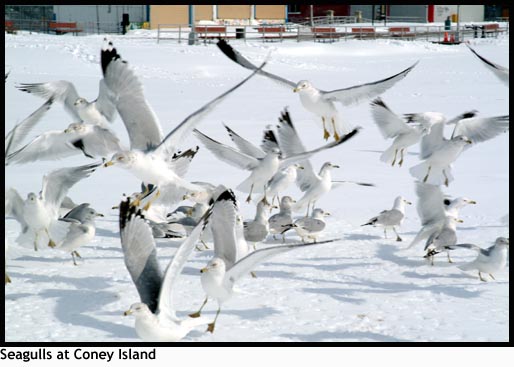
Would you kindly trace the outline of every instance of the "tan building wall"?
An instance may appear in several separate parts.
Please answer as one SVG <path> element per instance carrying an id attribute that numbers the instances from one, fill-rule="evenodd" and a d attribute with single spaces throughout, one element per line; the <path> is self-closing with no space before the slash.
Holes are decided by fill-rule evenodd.
<path id="1" fill-rule="evenodd" d="M 218 19 L 250 19 L 251 15 L 251 5 L 218 5 Z"/>
<path id="2" fill-rule="evenodd" d="M 206 20 L 213 20 L 213 5 L 195 5 L 194 7 L 195 17 L 195 21 Z"/>
<path id="3" fill-rule="evenodd" d="M 151 29 L 156 29 L 158 26 L 158 24 L 189 24 L 189 5 L 150 5 L 150 25 Z"/>
<path id="4" fill-rule="evenodd" d="M 286 19 L 286 5 L 255 5 L 255 19 Z"/>

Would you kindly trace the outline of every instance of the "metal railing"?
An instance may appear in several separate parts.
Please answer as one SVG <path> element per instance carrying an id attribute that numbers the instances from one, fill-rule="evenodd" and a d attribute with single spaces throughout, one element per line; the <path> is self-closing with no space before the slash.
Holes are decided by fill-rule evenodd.
<path id="1" fill-rule="evenodd" d="M 226 26 L 225 31 L 208 35 L 191 32 L 190 25 L 172 24 L 159 24 L 157 32 L 157 42 L 168 40 L 193 44 L 216 42 L 218 38 L 235 39 L 268 42 L 276 41 L 281 42 L 285 40 L 331 42 L 340 40 L 359 39 L 373 39 L 384 38 L 414 40 L 424 40 L 434 42 L 442 42 L 446 32 L 449 39 L 452 35 L 461 42 L 467 39 L 482 37 L 482 33 L 476 32 L 469 25 L 461 24 L 457 33 L 457 26 L 453 26 L 447 31 L 443 25 L 410 25 L 406 26 L 390 25 L 376 25 L 372 26 L 368 23 L 360 23 L 351 25 L 337 26 L 330 25 L 330 30 L 320 30 L 318 24 L 314 30 L 311 27 L 297 24 L 275 25 L 266 27 L 283 27 L 284 31 L 280 32 L 259 30 L 260 26 Z M 501 23 L 498 32 L 487 33 L 483 36 L 497 36 L 502 33 L 509 34 L 509 28 L 508 23 Z"/>

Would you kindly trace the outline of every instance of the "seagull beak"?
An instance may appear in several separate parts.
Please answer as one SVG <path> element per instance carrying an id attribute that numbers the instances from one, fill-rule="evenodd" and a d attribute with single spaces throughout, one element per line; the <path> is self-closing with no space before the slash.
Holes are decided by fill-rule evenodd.
<path id="1" fill-rule="evenodd" d="M 473 200 L 468 201 L 468 204 L 477 204 L 477 202 Z"/>
<path id="2" fill-rule="evenodd" d="M 461 219 L 460 219 L 455 220 L 459 223 L 463 223 L 465 222 Z"/>
<path id="3" fill-rule="evenodd" d="M 104 217 L 104 215 L 100 213 L 96 213 L 96 216 L 99 217 Z"/>
<path id="4" fill-rule="evenodd" d="M 271 209 L 278 209 L 279 207 L 275 205 L 273 205 L 272 204 Z"/>
<path id="5" fill-rule="evenodd" d="M 130 310 L 125 311 L 123 315 L 126 316 L 133 314 L 131 313 L 133 312 L 129 309 Z"/>
<path id="6" fill-rule="evenodd" d="M 114 165 L 114 162 L 113 161 L 109 161 L 105 163 L 104 166 L 104 167 L 108 167 Z"/>
<path id="7" fill-rule="evenodd" d="M 297 88 L 294 88 L 293 91 L 295 93 L 299 91 L 301 89 Z"/>
<path id="8" fill-rule="evenodd" d="M 472 141 L 468 139 L 467 141 L 466 139 L 466 143 L 471 144 L 472 144 Z"/>
<path id="9" fill-rule="evenodd" d="M 405 203 L 409 205 L 412 205 L 412 202 L 405 200 Z"/>
<path id="10" fill-rule="evenodd" d="M 331 213 L 330 212 L 326 212 L 325 211 L 324 216 L 331 216 Z"/>
<path id="11" fill-rule="evenodd" d="M 340 166 L 338 165 L 332 165 L 333 168 L 340 168 Z"/>
<path id="12" fill-rule="evenodd" d="M 208 267 L 205 267 L 201 269 L 200 272 L 203 273 L 208 272 L 209 268 L 208 270 Z"/>
<path id="13" fill-rule="evenodd" d="M 70 133 L 70 129 L 68 128 L 64 130 L 64 133 Z"/>

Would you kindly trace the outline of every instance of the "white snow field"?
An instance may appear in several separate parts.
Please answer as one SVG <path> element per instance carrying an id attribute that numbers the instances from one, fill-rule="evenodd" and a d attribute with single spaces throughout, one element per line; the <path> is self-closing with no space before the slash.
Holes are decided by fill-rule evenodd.
<path id="1" fill-rule="evenodd" d="M 452 252 L 453 264 L 448 263 L 444 254 L 436 256 L 434 266 L 424 259 L 423 244 L 404 251 L 419 229 L 414 181 L 407 169 L 418 163 L 419 145 L 411 147 L 401 168 L 381 163 L 378 156 L 392 143 L 383 139 L 372 120 L 369 101 L 349 107 L 337 106 L 342 117 L 362 131 L 347 143 L 314 156 L 311 161 L 317 171 L 326 160 L 342 167 L 333 171 L 333 179 L 373 182 L 376 188 L 348 184 L 332 191 L 316 204 L 333 215 L 318 240 L 336 238 L 341 240 L 280 255 L 256 267 L 257 278 L 245 277 L 237 284 L 238 292 L 223 307 L 213 335 L 200 326 L 184 338 L 183 342 L 338 342 L 509 341 L 509 267 L 482 282 L 476 272 L 463 272 L 456 267 L 475 258 L 475 253 L 466 249 Z M 134 328 L 134 318 L 122 315 L 139 297 L 124 264 L 119 235 L 117 210 L 111 209 L 122 197 L 140 189 L 140 182 L 128 172 L 115 167 L 101 168 L 69 190 L 70 197 L 77 203 L 87 202 L 106 217 L 98 219 L 95 241 L 78 249 L 82 257 L 74 267 L 70 254 L 46 247 L 38 251 L 15 244 L 21 226 L 14 220 L 5 218 L 6 237 L 10 243 L 6 268 L 13 282 L 5 286 L 5 337 L 7 342 L 130 342 L 139 341 Z M 289 41 L 278 43 L 231 41 L 231 45 L 258 65 L 273 50 L 266 70 L 294 81 L 308 79 L 318 88 L 330 90 L 378 80 L 395 74 L 420 60 L 412 72 L 380 97 L 397 114 L 438 110 L 450 117 L 476 108 L 483 117 L 509 114 L 508 90 L 464 44 L 451 46 L 417 41 L 382 39 L 343 41 L 330 44 Z M 111 37 L 119 53 L 134 69 L 144 84 L 146 96 L 159 118 L 165 133 L 202 105 L 249 75 L 249 71 L 230 61 L 214 44 L 191 46 L 170 41 L 160 43 L 139 33 Z M 73 81 L 80 95 L 91 101 L 97 97 L 101 73 L 99 62 L 104 35 L 60 36 L 21 33 L 5 36 L 5 70 L 11 72 L 5 86 L 5 133 L 41 105 L 44 99 L 16 90 L 14 84 L 66 80 Z M 457 233 L 459 242 L 489 247 L 499 235 L 508 237 L 509 189 L 509 132 L 468 149 L 453 164 L 455 180 L 442 190 L 453 197 L 465 196 L 478 202 L 461 210 Z M 198 129 L 217 140 L 232 145 L 222 123 L 259 145 L 265 125 L 276 123 L 282 109 L 287 106 L 307 149 L 324 145 L 321 124 L 300 104 L 299 96 L 268 79 L 257 75 L 225 100 L 199 124 Z M 249 174 L 215 159 L 192 134 L 183 141 L 182 150 L 198 145 L 201 149 L 192 162 L 186 178 L 235 187 Z M 39 192 L 43 175 L 55 169 L 94 162 L 79 155 L 65 159 L 7 166 L 5 187 L 15 187 L 24 199 L 30 191 Z M 181 317 L 197 310 L 204 298 L 199 271 L 212 256 L 211 250 L 193 252 L 178 283 L 178 313 Z M 415 204 L 406 208 L 406 218 L 399 232 L 404 242 L 396 242 L 393 232 L 385 240 L 382 229 L 361 225 L 384 209 L 390 209 L 399 194 Z M 473 49 L 497 64 L 508 66 L 509 37 L 471 40 Z M 45 131 L 65 128 L 73 121 L 57 102 L 25 141 Z M 181 241 L 157 239 L 158 256 L 164 270 Z M 247 195 L 236 191 L 245 220 L 254 217 L 256 207 L 243 201 Z M 129 138 L 119 116 L 112 126 L 125 145 Z M 203 315 L 214 318 L 218 304 L 211 299 L 204 310 Z M 301 192 L 294 186 L 287 193 L 299 200 Z M 287 235 L 287 243 L 301 241 L 293 232 Z M 262 247 L 281 243 L 270 238 Z"/>

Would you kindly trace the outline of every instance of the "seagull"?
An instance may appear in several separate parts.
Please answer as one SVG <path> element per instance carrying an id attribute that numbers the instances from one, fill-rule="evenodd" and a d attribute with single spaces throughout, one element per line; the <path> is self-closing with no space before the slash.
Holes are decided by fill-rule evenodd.
<path id="1" fill-rule="evenodd" d="M 185 189 L 189 191 L 206 191 L 203 187 L 191 183 L 181 178 L 175 170 L 169 163 L 170 152 L 174 152 L 177 146 L 191 129 L 200 122 L 203 117 L 222 101 L 225 97 L 245 83 L 256 74 L 257 70 L 246 78 L 193 113 L 180 123 L 155 146 L 147 146 L 142 150 L 133 148 L 129 151 L 122 151 L 114 155 L 111 160 L 104 164 L 105 167 L 116 165 L 122 168 L 130 170 L 133 174 L 145 183 L 155 185 L 159 187 L 168 186 L 170 190 Z M 138 115 L 144 112 L 144 108 L 142 111 L 138 111 L 136 116 L 140 117 L 136 122 L 134 119 L 132 129 L 139 131 L 146 131 L 148 127 L 140 122 L 145 120 L 144 116 Z M 133 141 L 131 137 L 131 147 L 137 146 Z M 119 114 L 123 117 L 121 110 Z M 264 62 L 261 67 L 265 66 Z"/>
<path id="2" fill-rule="evenodd" d="M 221 143 L 211 138 L 196 129 L 193 131 L 209 151 L 210 151 L 219 159 L 239 168 L 251 171 L 250 176 L 237 186 L 238 191 L 249 192 L 246 202 L 251 202 L 251 196 L 253 192 L 264 192 L 268 182 L 275 174 L 279 169 L 283 169 L 296 162 L 302 161 L 316 153 L 339 145 L 348 140 L 358 133 L 359 128 L 355 128 L 349 133 L 345 135 L 338 140 L 310 151 L 305 151 L 285 157 L 281 157 L 281 150 L 277 147 L 273 147 L 263 156 L 256 156 L 248 154 Z"/>
<path id="3" fill-rule="evenodd" d="M 408 201 L 401 196 L 397 196 L 394 202 L 393 208 L 390 210 L 386 210 L 382 211 L 379 215 L 372 218 L 366 223 L 360 226 L 373 225 L 373 226 L 380 225 L 384 227 L 384 235 L 387 239 L 387 234 L 386 232 L 387 228 L 392 228 L 397 236 L 396 241 L 402 241 L 395 228 L 395 226 L 399 226 L 402 224 L 405 214 L 405 204 L 411 205 L 412 203 Z"/>
<path id="4" fill-rule="evenodd" d="M 332 215 L 330 213 L 323 210 L 319 208 L 314 208 L 311 215 L 312 216 L 308 217 L 301 218 L 295 221 L 292 226 L 304 242 L 308 239 L 310 239 L 317 243 L 317 236 L 325 229 L 326 225 L 324 217 Z"/>
<path id="5" fill-rule="evenodd" d="M 463 248 L 475 250 L 478 252 L 477 258 L 473 261 L 463 265 L 458 266 L 462 271 L 474 270 L 478 270 L 478 274 L 481 281 L 487 281 L 482 277 L 481 273 L 488 273 L 492 279 L 495 279 L 492 274 L 505 268 L 507 263 L 509 244 L 509 238 L 502 237 L 498 237 L 495 241 L 494 245 L 486 249 L 483 249 L 473 244 L 457 244 L 451 247 L 452 249 L 459 248 Z"/>
<path id="6" fill-rule="evenodd" d="M 416 236 L 406 249 L 410 249 L 422 240 L 427 238 L 435 232 L 440 231 L 447 216 L 451 216 L 458 218 L 460 209 L 469 204 L 476 204 L 476 201 L 470 199 L 465 197 L 459 197 L 452 200 L 444 197 L 441 187 L 420 182 L 415 182 L 415 190 L 418 197 L 417 206 L 417 210 L 422 226 Z"/>
<path id="7" fill-rule="evenodd" d="M 290 227 L 293 223 L 292 214 L 292 206 L 296 201 L 289 196 L 283 196 L 280 202 L 279 213 L 273 215 L 268 219 L 269 227 L 269 231 L 273 236 L 274 240 L 276 234 L 281 234 L 283 244 L 285 241 L 285 229 Z"/>
<path id="8" fill-rule="evenodd" d="M 53 247 L 57 249 L 70 252 L 73 260 L 73 264 L 76 265 L 75 256 L 81 257 L 77 250 L 81 246 L 91 242 L 94 238 L 96 232 L 95 221 L 95 217 L 103 217 L 104 215 L 91 208 L 89 203 L 83 203 L 70 211 L 66 215 L 50 225 L 50 235 L 54 242 Z"/>
<path id="9" fill-rule="evenodd" d="M 83 179 L 90 176 L 101 164 L 98 163 L 75 167 L 57 169 L 44 176 L 43 181 L 42 189 L 38 195 L 32 192 L 27 195 L 27 199 L 23 201 L 15 189 L 9 190 L 9 195 L 13 200 L 15 216 L 22 226 L 22 231 L 16 242 L 20 243 L 32 241 L 36 252 L 40 236 L 48 236 L 48 245 L 53 247 L 54 243 L 48 231 L 51 224 L 58 219 L 59 211 L 61 204 L 69 189 L 78 182 Z"/>
<path id="10" fill-rule="evenodd" d="M 256 242 L 261 242 L 265 240 L 269 232 L 268 212 L 270 205 L 263 199 L 257 204 L 255 217 L 253 221 L 248 221 L 244 222 L 244 237 L 247 242 L 253 245 L 254 250 Z"/>
<path id="11" fill-rule="evenodd" d="M 120 227 L 120 236 L 125 264 L 139 294 L 141 302 L 132 304 L 124 314 L 126 316 L 132 314 L 136 317 L 135 326 L 137 335 L 145 342 L 175 342 L 180 340 L 196 327 L 208 323 L 203 318 L 197 319 L 179 319 L 176 315 L 176 311 L 173 305 L 177 296 L 176 292 L 177 280 L 184 266 L 203 230 L 211 213 L 210 209 L 191 233 L 189 237 L 181 243 L 163 274 L 158 262 L 155 243 L 150 227 L 141 216 L 140 210 L 130 203 L 130 199 L 128 198 L 120 203 L 119 223 Z"/>
<path id="12" fill-rule="evenodd" d="M 431 234 L 426 243 L 424 250 L 427 252 L 424 258 L 430 258 L 431 262 L 431 265 L 434 265 L 434 255 L 446 250 L 447 254 L 448 262 L 452 263 L 448 249 L 457 243 L 456 227 L 457 223 L 461 223 L 463 221 L 451 215 L 444 218 L 443 224 L 440 230 L 435 232 Z"/>
<path id="13" fill-rule="evenodd" d="M 429 134 L 424 135 L 421 140 L 421 145 L 420 158 L 423 162 L 410 168 L 411 175 L 425 183 L 436 185 L 444 185 L 448 186 L 449 182 L 453 181 L 453 176 L 451 170 L 451 165 L 459 156 L 466 146 L 489 140 L 509 129 L 509 116 L 483 117 L 465 117 L 469 114 L 466 113 L 445 123 L 448 124 L 456 124 L 450 139 L 446 139 L 444 135 L 445 117 L 433 124 Z"/>
<path id="14" fill-rule="evenodd" d="M 339 140 L 339 136 L 343 135 L 349 132 L 349 128 L 345 126 L 339 117 L 335 102 L 339 102 L 345 106 L 378 96 L 394 85 L 397 82 L 401 80 L 416 66 L 418 61 L 408 68 L 390 77 L 376 81 L 346 88 L 329 91 L 320 90 L 315 87 L 307 80 L 302 80 L 296 83 L 288 80 L 279 76 L 262 70 L 258 73 L 267 77 L 292 90 L 299 93 L 300 100 L 304 108 L 321 118 L 323 126 L 325 140 L 329 138 L 332 131 L 335 141 Z M 238 64 L 250 70 L 255 70 L 256 66 L 234 49 L 224 40 L 219 40 L 217 46 L 225 55 Z"/>
<path id="15" fill-rule="evenodd" d="M 115 134 L 110 129 L 97 125 L 78 123 L 72 123 L 64 130 L 56 130 L 48 131 L 38 136 L 21 148 L 6 157 L 6 164 L 11 163 L 21 164 L 41 160 L 53 160 L 67 157 L 78 154 L 83 154 L 89 158 L 99 158 L 110 157 L 115 153 L 123 150 L 124 148 Z"/>
<path id="16" fill-rule="evenodd" d="M 21 122 L 17 124 L 6 134 L 5 141 L 5 165 L 8 165 L 7 158 L 15 149 L 17 149 L 21 142 L 29 133 L 33 129 L 36 124 L 50 108 L 54 100 L 50 98 L 40 107 Z"/>
<path id="17" fill-rule="evenodd" d="M 509 87 L 509 68 L 504 67 L 494 63 L 488 60 L 479 54 L 470 46 L 466 43 L 466 45 L 470 50 L 472 52 L 479 58 L 490 71 L 492 71 L 497 78 L 508 87 Z"/>
<path id="18" fill-rule="evenodd" d="M 307 203 L 307 211 L 306 216 L 309 216 L 309 208 L 310 204 L 314 208 L 316 201 L 322 196 L 330 191 L 333 186 L 339 186 L 344 183 L 351 183 L 366 186 L 373 186 L 372 184 L 349 181 L 333 181 L 331 174 L 332 168 L 339 168 L 339 166 L 330 162 L 325 162 L 317 175 L 308 159 L 297 162 L 305 169 L 297 171 L 296 182 L 301 191 L 305 193 L 303 197 L 293 206 L 293 211 L 301 210 Z M 286 108 L 281 114 L 278 120 L 279 124 L 277 126 L 278 145 L 282 153 L 286 157 L 293 156 L 304 153 L 306 149 L 299 137 L 290 115 Z M 360 129 L 360 126 L 355 129 Z"/>
<path id="19" fill-rule="evenodd" d="M 238 239 L 235 229 L 238 215 L 238 207 L 235 195 L 229 188 L 219 196 L 213 206 L 211 221 L 214 243 L 214 256 L 205 267 L 200 270 L 202 287 L 207 295 L 199 311 L 190 315 L 194 318 L 199 317 L 203 308 L 207 302 L 209 297 L 217 299 L 218 308 L 214 321 L 208 324 L 207 331 L 213 333 L 215 328 L 215 324 L 224 302 L 231 298 L 234 284 L 244 275 L 249 273 L 256 265 L 268 259 L 284 252 L 309 246 L 337 241 L 337 239 L 323 241 L 316 243 L 305 243 L 275 246 L 257 250 L 250 253 L 245 256 L 239 257 L 237 245 Z"/>
<path id="20" fill-rule="evenodd" d="M 293 164 L 284 169 L 277 171 L 273 177 L 269 180 L 265 186 L 265 192 L 261 200 L 265 197 L 272 197 L 271 205 L 273 205 L 275 198 L 280 202 L 279 193 L 285 190 L 292 184 L 296 181 L 297 175 L 297 170 L 302 170 L 305 168 L 299 164 Z"/>
<path id="21" fill-rule="evenodd" d="M 402 166 L 404 159 L 404 152 L 408 147 L 417 143 L 423 135 L 429 132 L 430 128 L 429 124 L 421 124 L 414 126 L 409 125 L 409 124 L 390 110 L 388 106 L 384 103 L 382 99 L 378 98 L 371 102 L 371 109 L 373 120 L 379 129 L 380 132 L 385 139 L 394 138 L 392 145 L 381 155 L 380 160 L 386 163 L 390 163 L 393 167 L 397 161 L 397 156 L 400 152 L 400 158 L 398 161 L 398 166 Z M 427 121 L 425 119 L 421 121 Z"/>
<path id="22" fill-rule="evenodd" d="M 99 81 L 99 93 L 96 100 L 89 102 L 84 98 L 79 96 L 74 84 L 68 81 L 63 80 L 41 83 L 22 83 L 16 86 L 20 91 L 27 92 L 46 99 L 52 99 L 63 103 L 66 111 L 70 114 L 74 121 L 80 121 L 84 123 L 105 126 L 107 122 L 113 122 L 116 116 L 116 109 L 114 103 L 114 96 L 107 85 L 104 74 L 104 78 Z M 106 63 L 102 58 L 102 66 Z"/>

